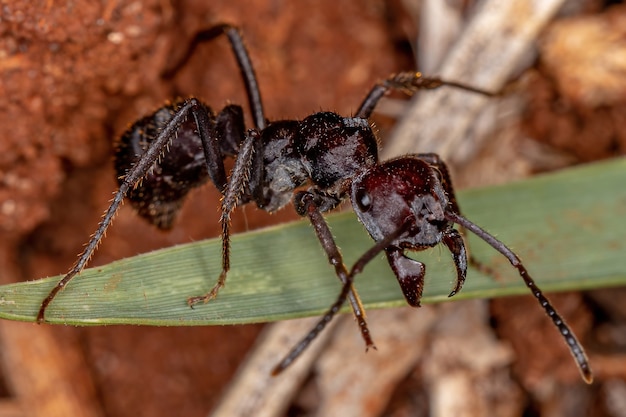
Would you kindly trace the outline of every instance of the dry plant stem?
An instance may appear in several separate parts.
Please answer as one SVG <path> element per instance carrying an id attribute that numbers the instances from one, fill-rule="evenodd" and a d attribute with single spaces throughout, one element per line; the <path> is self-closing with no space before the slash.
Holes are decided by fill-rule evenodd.
<path id="1" fill-rule="evenodd" d="M 348 320 L 342 320 L 334 332 L 341 337 L 334 337 L 328 344 L 323 356 L 319 358 L 315 365 L 315 385 L 319 394 L 319 400 L 315 416 L 346 416 L 375 417 L 383 415 L 391 394 L 397 385 L 402 383 L 411 369 L 428 355 L 428 346 L 431 340 L 429 334 L 434 323 L 438 322 L 437 306 L 428 305 L 417 310 L 411 307 L 370 311 L 370 324 L 377 329 L 376 339 L 379 350 L 364 355 L 360 350 L 360 340 L 352 334 L 352 323 Z"/>
<path id="2" fill-rule="evenodd" d="M 487 0 L 482 3 L 479 9 L 440 68 L 439 74 L 443 79 L 456 81 L 491 91 L 499 91 L 510 76 L 532 51 L 532 46 L 539 32 L 564 4 L 565 0 L 528 1 L 518 0 L 503 2 L 496 0 Z M 443 88 L 437 91 L 419 94 L 396 128 L 385 149 L 385 156 L 389 157 L 414 152 L 436 152 L 449 163 L 468 161 L 482 144 L 467 141 L 467 133 L 475 123 L 477 116 L 488 104 L 489 99 L 448 88 Z M 455 114 L 453 124 L 450 119 L 449 114 Z"/>
<path id="3" fill-rule="evenodd" d="M 325 346 L 327 341 L 332 334 L 335 323 L 331 323 L 326 331 L 319 335 L 316 343 L 310 346 L 290 368 L 281 374 L 278 378 L 271 376 L 271 369 L 275 365 L 278 354 L 292 347 L 297 341 L 302 330 L 313 326 L 318 318 L 307 318 L 280 322 L 268 326 L 259 338 L 256 346 L 239 370 L 236 376 L 219 403 L 210 415 L 214 417 L 243 417 L 253 415 L 257 417 L 272 417 L 284 414 L 294 395 L 309 374 L 309 369 Z"/>

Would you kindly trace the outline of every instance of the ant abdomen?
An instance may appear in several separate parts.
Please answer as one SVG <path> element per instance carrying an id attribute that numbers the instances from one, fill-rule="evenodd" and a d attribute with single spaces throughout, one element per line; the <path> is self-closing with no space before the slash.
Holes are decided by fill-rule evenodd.
<path id="1" fill-rule="evenodd" d="M 138 214 L 152 224 L 163 230 L 171 228 L 186 195 L 194 188 L 204 184 L 211 178 L 201 136 L 198 127 L 197 115 L 188 115 L 179 125 L 173 137 L 165 149 L 149 171 L 128 193 L 126 197 Z M 183 105 L 188 104 L 191 100 L 179 100 L 162 107 L 152 114 L 144 117 L 133 124 L 121 137 L 115 149 L 114 162 L 119 185 L 122 184 L 127 173 L 143 156 L 160 133 L 180 110 Z M 207 106 L 194 99 L 190 99 L 196 103 L 196 111 L 206 117 L 206 122 L 203 126 L 208 137 L 217 143 L 220 159 L 237 154 L 244 136 L 243 111 L 239 105 L 228 105 L 217 115 Z M 225 178 L 213 182 L 222 192 Z"/>
<path id="2" fill-rule="evenodd" d="M 161 229 L 170 229 L 187 193 L 193 188 L 206 183 L 209 178 L 202 150 L 202 142 L 196 131 L 194 118 L 188 118 L 178 128 L 175 139 L 169 145 L 169 150 L 163 153 L 153 167 L 135 187 L 129 191 L 126 197 L 140 216 Z M 120 186 L 128 171 L 140 160 L 160 131 L 169 122 L 180 106 L 180 101 L 160 108 L 156 112 L 137 121 L 122 135 L 115 149 L 114 162 L 118 181 Z M 216 119 L 212 117 L 213 125 Z"/>

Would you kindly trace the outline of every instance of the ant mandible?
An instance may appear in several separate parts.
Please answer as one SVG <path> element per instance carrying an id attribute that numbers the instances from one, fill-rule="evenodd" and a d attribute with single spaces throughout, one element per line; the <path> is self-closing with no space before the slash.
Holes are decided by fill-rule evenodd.
<path id="1" fill-rule="evenodd" d="M 61 279 L 42 302 L 37 318 L 40 323 L 44 321 L 46 310 L 55 297 L 88 262 L 125 197 L 140 215 L 161 229 L 170 229 L 188 191 L 211 180 L 223 195 L 221 205 L 222 271 L 214 287 L 204 295 L 191 297 L 187 301 L 190 306 L 213 299 L 224 285 L 230 266 L 230 216 L 237 205 L 252 202 L 268 212 L 276 211 L 292 200 L 298 213 L 309 218 L 319 241 L 342 284 L 340 295 L 319 322 L 272 371 L 276 375 L 289 366 L 324 328 L 348 299 L 367 348 L 374 346 L 365 318 L 364 309 L 353 285 L 354 277 L 379 253 L 384 252 L 408 303 L 419 307 L 424 283 L 425 265 L 404 255 L 406 250 L 419 251 L 443 243 L 451 252 L 457 272 L 455 285 L 449 297 L 461 290 L 466 277 L 469 256 L 462 235 L 464 229 L 474 233 L 509 260 L 558 329 L 570 349 L 585 381 L 592 382 L 592 374 L 585 352 L 574 334 L 537 286 L 517 255 L 493 236 L 461 215 L 446 166 L 437 154 L 413 154 L 380 163 L 376 138 L 368 120 L 381 97 L 391 90 L 400 90 L 410 94 L 418 90 L 451 86 L 482 94 L 490 93 L 460 84 L 407 72 L 394 75 L 373 87 L 353 117 L 343 117 L 333 112 L 319 112 L 300 120 L 266 121 L 254 69 L 238 28 L 227 24 L 220 24 L 197 34 L 186 53 L 163 75 L 170 78 L 187 61 L 199 44 L 222 35 L 228 38 L 241 72 L 254 122 L 254 129 L 245 130 L 242 106 L 228 105 L 217 114 L 194 97 L 169 104 L 134 123 L 121 138 L 115 154 L 115 166 L 118 176 L 119 188 L 98 226 L 70 271 Z M 323 215 L 349 197 L 356 214 L 376 243 L 348 271 Z M 230 176 L 226 175 L 224 161 L 226 157 L 236 157 Z M 452 228 L 456 223 L 461 231 Z M 300 190 L 307 183 L 310 188 Z"/>

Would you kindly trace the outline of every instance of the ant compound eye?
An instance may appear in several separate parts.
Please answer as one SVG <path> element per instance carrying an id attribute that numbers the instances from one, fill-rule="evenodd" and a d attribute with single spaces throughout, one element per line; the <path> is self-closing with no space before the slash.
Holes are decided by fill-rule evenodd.
<path id="1" fill-rule="evenodd" d="M 356 193 L 355 198 L 355 202 L 358 207 L 362 212 L 366 212 L 367 211 L 371 208 L 372 202 L 372 198 L 370 194 L 364 189 L 359 189 Z"/>

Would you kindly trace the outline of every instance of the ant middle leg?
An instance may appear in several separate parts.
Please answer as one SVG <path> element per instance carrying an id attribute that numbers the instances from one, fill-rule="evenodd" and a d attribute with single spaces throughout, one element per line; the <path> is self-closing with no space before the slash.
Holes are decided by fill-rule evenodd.
<path id="1" fill-rule="evenodd" d="M 345 287 L 341 292 L 346 294 L 339 297 L 336 303 L 334 312 L 332 307 L 326 315 L 326 323 L 323 319 L 319 322 L 324 324 L 314 335 L 310 336 L 312 340 L 339 309 L 347 297 L 351 305 L 354 315 L 359 327 L 367 349 L 375 347 L 368 328 L 365 311 L 359 296 L 352 284 L 351 284 L 348 272 L 343 262 L 342 256 L 336 244 L 333 236 L 319 208 L 320 203 L 316 201 L 323 197 L 310 191 L 303 191 L 296 193 L 294 199 L 294 205 L 299 215 L 307 216 L 323 249 L 326 254 L 330 264 L 334 267 L 337 276 Z"/>
<path id="2" fill-rule="evenodd" d="M 223 194 L 221 205 L 221 215 L 220 222 L 222 230 L 221 232 L 222 246 L 222 269 L 217 282 L 210 291 L 203 295 L 189 297 L 187 301 L 188 305 L 192 307 L 196 304 L 203 302 L 206 303 L 217 296 L 220 289 L 224 286 L 228 272 L 230 268 L 230 218 L 232 213 L 241 199 L 246 193 L 246 189 L 252 175 L 259 172 L 258 165 L 262 164 L 262 160 L 254 157 L 262 154 L 261 148 L 262 144 L 260 132 L 251 129 L 247 134 L 239 150 L 235 163 Z"/>

